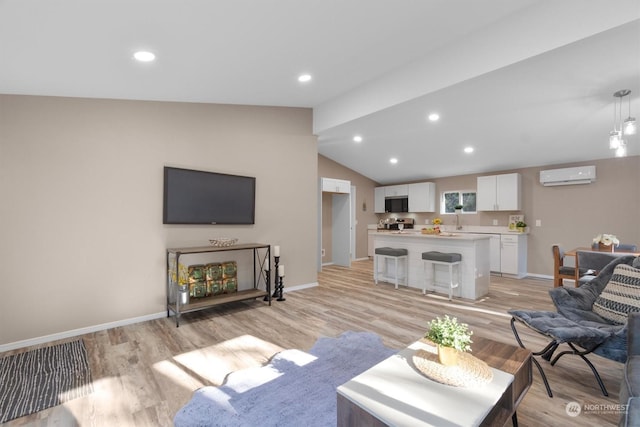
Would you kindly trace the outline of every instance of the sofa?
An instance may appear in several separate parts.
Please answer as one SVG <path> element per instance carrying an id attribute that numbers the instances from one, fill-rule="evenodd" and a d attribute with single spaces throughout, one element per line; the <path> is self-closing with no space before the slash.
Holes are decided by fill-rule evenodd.
<path id="1" fill-rule="evenodd" d="M 624 366 L 623 377 L 620 390 L 620 403 L 626 410 L 622 414 L 620 419 L 619 426 L 640 426 L 640 312 L 629 313 L 628 322 L 628 339 L 627 343 L 628 357 Z"/>

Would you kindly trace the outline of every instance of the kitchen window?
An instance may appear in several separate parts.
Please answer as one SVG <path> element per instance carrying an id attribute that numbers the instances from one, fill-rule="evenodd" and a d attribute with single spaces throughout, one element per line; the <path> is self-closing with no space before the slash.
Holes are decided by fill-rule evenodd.
<path id="1" fill-rule="evenodd" d="M 441 207 L 441 214 L 451 214 L 455 213 L 455 206 L 459 205 L 463 205 L 462 212 L 465 213 L 476 213 L 476 191 L 450 191 L 448 192 L 443 192 L 440 205 Z"/>

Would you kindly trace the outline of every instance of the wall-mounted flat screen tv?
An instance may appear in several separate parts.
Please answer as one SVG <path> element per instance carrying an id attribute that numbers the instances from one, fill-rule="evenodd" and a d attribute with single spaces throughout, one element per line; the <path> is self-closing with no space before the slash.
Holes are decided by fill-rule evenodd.
<path id="1" fill-rule="evenodd" d="M 255 177 L 241 176 L 211 172 L 168 167 L 164 168 L 163 224 L 254 224 L 255 218 L 255 189 L 256 181 Z"/>

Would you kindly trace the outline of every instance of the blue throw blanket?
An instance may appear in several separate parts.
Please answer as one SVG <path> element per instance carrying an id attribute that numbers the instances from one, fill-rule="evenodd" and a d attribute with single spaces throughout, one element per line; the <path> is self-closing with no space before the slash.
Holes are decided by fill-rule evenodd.
<path id="1" fill-rule="evenodd" d="M 336 398 L 336 388 L 396 352 L 384 346 L 379 336 L 373 333 L 348 331 L 336 338 L 320 338 L 308 353 L 298 350 L 287 350 L 277 353 L 266 366 L 238 371 L 229 375 L 224 385 L 220 387 L 204 387 L 196 391 L 190 402 L 177 412 L 174 421 L 176 427 L 197 426 L 244 426 L 248 427 L 263 426 L 335 426 L 337 413 Z"/>

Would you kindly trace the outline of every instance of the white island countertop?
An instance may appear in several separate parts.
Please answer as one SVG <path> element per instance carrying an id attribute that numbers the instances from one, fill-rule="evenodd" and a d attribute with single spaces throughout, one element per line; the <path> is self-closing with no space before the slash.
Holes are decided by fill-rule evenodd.
<path id="1" fill-rule="evenodd" d="M 373 238 L 374 248 L 387 247 L 407 249 L 408 253 L 408 286 L 422 289 L 430 292 L 435 289 L 432 285 L 433 277 L 433 269 L 426 267 L 422 257 L 422 252 L 435 251 L 447 253 L 459 253 L 463 259 L 460 265 L 461 274 L 459 287 L 454 290 L 454 296 L 475 300 L 487 295 L 489 290 L 490 270 L 490 243 L 491 236 L 487 234 L 472 234 L 449 232 L 443 232 L 439 235 L 431 234 L 423 234 L 418 230 L 403 230 L 402 232 L 394 231 L 378 231 L 370 234 Z M 437 265 L 435 270 L 436 280 L 439 284 L 449 282 L 447 266 Z M 435 286 L 436 292 L 448 294 L 448 286 Z"/>
<path id="2" fill-rule="evenodd" d="M 422 234 L 420 231 L 404 230 L 402 232 L 396 231 L 379 231 L 370 234 L 394 237 L 413 237 L 429 239 L 441 240 L 445 239 L 473 241 L 478 240 L 490 239 L 490 235 L 486 234 L 475 234 L 451 232 L 442 232 L 439 234 Z"/>

